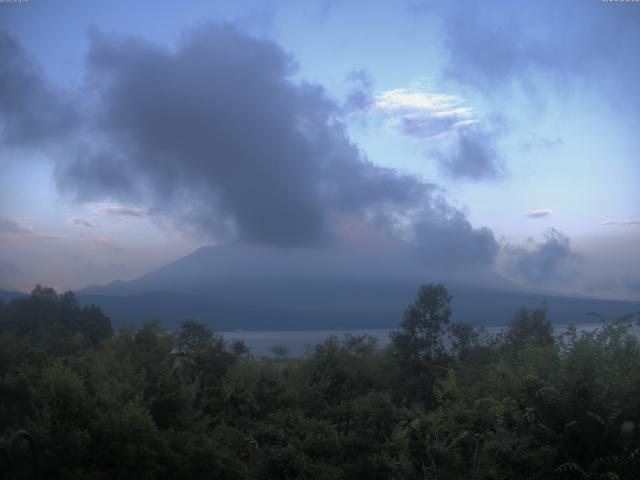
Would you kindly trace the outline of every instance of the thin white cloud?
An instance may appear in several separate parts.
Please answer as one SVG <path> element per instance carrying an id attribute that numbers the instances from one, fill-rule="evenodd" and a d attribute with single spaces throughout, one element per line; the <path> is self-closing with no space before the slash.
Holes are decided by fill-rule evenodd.
<path id="1" fill-rule="evenodd" d="M 72 225 L 76 225 L 85 227 L 89 228 L 93 228 L 97 226 L 97 224 L 91 221 L 77 217 L 69 217 L 66 222 L 67 224 Z"/>
<path id="2" fill-rule="evenodd" d="M 32 229 L 18 221 L 11 219 L 0 217 L 0 233 L 5 234 L 12 234 L 29 235 L 33 233 Z"/>
<path id="3" fill-rule="evenodd" d="M 42 234 L 28 233 L 30 234 L 25 234 L 20 237 L 24 239 L 29 240 L 44 241 L 57 240 L 61 238 L 63 238 L 62 237 L 58 235 L 46 234 Z"/>
<path id="4" fill-rule="evenodd" d="M 87 208 L 91 211 L 96 213 L 120 216 L 125 216 L 141 218 L 146 216 L 147 212 L 143 209 L 114 203 L 88 203 Z"/>
<path id="5" fill-rule="evenodd" d="M 461 128 L 478 123 L 470 107 L 463 106 L 463 100 L 457 96 L 444 94 L 426 93 L 418 90 L 400 88 L 380 92 L 375 98 L 371 108 L 386 119 L 387 125 L 401 132 L 406 135 L 422 139 L 426 139 L 454 133 Z"/>
<path id="6" fill-rule="evenodd" d="M 605 220 L 599 223 L 604 226 L 614 225 L 625 226 L 636 225 L 640 225 L 640 219 L 627 219 L 623 220 Z"/>
<path id="7" fill-rule="evenodd" d="M 413 90 L 399 88 L 390 90 L 384 91 L 377 96 L 375 104 L 377 108 L 385 110 L 410 109 L 415 109 L 433 111 L 448 111 L 461 102 L 459 98 L 453 95 L 437 94 L 431 94 Z"/>
<path id="8" fill-rule="evenodd" d="M 32 227 L 28 226 L 17 220 L 0 217 L 0 238 L 6 239 L 11 238 L 19 238 L 27 240 L 56 240 L 62 237 L 56 235 L 36 233 Z"/>
<path id="9" fill-rule="evenodd" d="M 537 209 L 525 213 L 524 216 L 528 217 L 529 218 L 542 218 L 550 216 L 553 214 L 552 210 L 548 209 Z"/>

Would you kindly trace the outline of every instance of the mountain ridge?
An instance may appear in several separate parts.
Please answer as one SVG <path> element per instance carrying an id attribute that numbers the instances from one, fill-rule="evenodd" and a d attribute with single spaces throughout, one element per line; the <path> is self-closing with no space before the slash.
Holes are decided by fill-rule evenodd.
<path id="1" fill-rule="evenodd" d="M 453 295 L 453 319 L 479 325 L 494 326 L 508 324 L 519 308 L 537 308 L 546 303 L 551 321 L 558 323 L 583 323 L 589 321 L 588 314 L 594 311 L 609 319 L 640 310 L 640 303 L 577 297 L 530 291 L 509 282 L 493 272 L 478 269 L 465 277 L 457 277 L 455 272 L 429 271 L 404 252 L 383 251 L 377 256 L 368 251 L 279 250 L 235 244 L 202 248 L 130 281 L 115 281 L 103 286 L 90 286 L 77 292 L 79 300 L 84 303 L 91 301 L 103 308 L 116 324 L 137 323 L 157 317 L 173 325 L 188 318 L 206 323 L 217 329 L 254 329 L 258 330 L 317 329 L 394 328 L 401 321 L 404 310 L 413 300 L 418 287 L 425 282 L 444 283 Z M 472 283 L 475 274 L 478 280 Z"/>

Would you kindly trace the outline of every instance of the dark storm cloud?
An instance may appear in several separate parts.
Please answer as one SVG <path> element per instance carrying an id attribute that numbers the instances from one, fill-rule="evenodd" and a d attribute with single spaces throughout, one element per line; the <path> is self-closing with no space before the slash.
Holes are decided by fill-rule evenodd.
<path id="1" fill-rule="evenodd" d="M 451 150 L 447 152 L 438 152 L 435 156 L 444 173 L 454 178 L 465 179 L 475 181 L 500 178 L 504 172 L 503 161 L 496 147 L 496 135 L 474 126 L 457 132 L 454 144 Z"/>
<path id="2" fill-rule="evenodd" d="M 423 215 L 415 222 L 415 243 L 421 258 L 430 265 L 441 267 L 446 267 L 454 264 L 467 267 L 478 266 L 491 266 L 499 248 L 492 231 L 486 228 L 474 229 L 462 213 L 443 202 L 438 205 L 436 201 L 434 208 L 438 210 L 427 215 Z M 455 262 L 450 258 L 455 254 Z"/>
<path id="3" fill-rule="evenodd" d="M 464 215 L 446 204 L 435 186 L 416 177 L 375 165 L 351 142 L 339 117 L 345 112 L 321 87 L 293 79 L 296 63 L 273 42 L 249 37 L 229 25 L 211 24 L 189 31 L 175 49 L 161 47 L 141 39 L 115 37 L 92 31 L 87 59 L 87 89 L 93 96 L 82 125 L 84 135 L 56 165 L 56 176 L 59 188 L 98 213 L 148 215 L 161 223 L 169 221 L 184 229 L 219 239 L 238 239 L 262 245 L 304 246 L 322 243 L 342 234 L 340 228 L 357 229 L 366 224 L 383 234 L 408 239 L 424 257 L 437 258 L 438 265 L 459 264 L 466 261 L 491 265 L 497 248 L 491 231 L 473 229 Z M 39 79 L 36 90 L 47 90 L 45 80 Z"/>
<path id="4" fill-rule="evenodd" d="M 280 245 L 306 245 L 321 242 L 333 233 L 331 222 L 337 216 L 357 216 L 391 229 L 395 219 L 409 209 L 420 209 L 435 233 L 432 243 L 442 242 L 447 235 L 459 235 L 474 243 L 476 232 L 463 217 L 449 218 L 433 207 L 435 187 L 414 177 L 374 165 L 352 144 L 338 118 L 342 109 L 318 86 L 291 80 L 296 65 L 274 42 L 247 37 L 228 25 L 215 24 L 189 32 L 174 52 L 137 39 L 121 39 L 94 33 L 88 58 L 91 77 L 100 96 L 101 114 L 97 123 L 109 149 L 68 163 L 59 170 L 60 184 L 85 200 L 97 192 L 120 193 L 125 201 L 143 193 L 151 215 L 165 215 L 213 236 L 233 236 L 257 243 Z"/>
<path id="5" fill-rule="evenodd" d="M 34 146 L 50 140 L 57 141 L 68 133 L 78 120 L 78 116 L 71 104 L 62 94 L 49 86 L 38 69 L 13 38 L 0 31 L 0 144 L 12 146 Z"/>
<path id="6" fill-rule="evenodd" d="M 566 88 L 570 85 L 589 83 L 599 88 L 599 93 L 617 105 L 636 108 L 640 102 L 640 84 L 636 81 L 640 68 L 640 57 L 637 53 L 637 47 L 640 43 L 640 11 L 634 3 L 572 0 L 563 1 L 543 0 L 532 2 L 518 2 L 462 0 L 430 4 L 427 10 L 434 12 L 442 22 L 445 41 L 450 57 L 448 72 L 450 76 L 479 88 L 488 93 L 500 93 L 506 85 L 515 84 L 525 89 L 528 95 L 536 95 L 540 81 L 550 80 L 558 88 Z"/>
<path id="7" fill-rule="evenodd" d="M 246 240 L 262 243 L 299 245 L 319 241 L 326 232 L 326 208 L 341 213 L 360 213 L 375 206 L 413 203 L 429 189 L 412 177 L 399 175 L 368 163 L 348 138 L 335 117 L 338 109 L 319 86 L 293 82 L 289 76 L 296 70 L 293 61 L 273 42 L 251 38 L 226 25 L 211 25 L 190 32 L 174 52 L 136 39 L 118 39 L 94 33 L 89 54 L 89 68 L 103 106 L 98 123 L 111 149 L 66 165 L 60 170 L 61 186 L 73 188 L 81 199 L 97 191 L 114 192 L 120 190 L 132 197 L 144 190 L 152 213 L 183 217 L 202 231 L 215 230 L 216 235 L 225 224 Z"/>
<path id="8" fill-rule="evenodd" d="M 551 282 L 570 278 L 576 274 L 576 267 L 580 257 L 572 250 L 569 237 L 552 228 L 545 233 L 543 242 L 530 241 L 529 246 L 510 246 L 506 248 L 508 259 L 508 268 L 511 273 L 528 281 L 533 284 L 544 286 L 545 282 Z"/>

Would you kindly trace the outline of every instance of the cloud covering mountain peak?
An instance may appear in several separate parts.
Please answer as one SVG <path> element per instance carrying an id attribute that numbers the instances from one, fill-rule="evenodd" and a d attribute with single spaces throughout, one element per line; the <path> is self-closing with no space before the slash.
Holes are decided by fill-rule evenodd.
<path id="1" fill-rule="evenodd" d="M 346 224 L 351 232 L 358 229 L 406 241 L 414 245 L 425 263 L 443 265 L 460 261 L 491 265 L 498 246 L 489 229 L 474 230 L 463 213 L 447 203 L 438 187 L 415 176 L 373 164 L 350 139 L 341 118 L 342 108 L 320 86 L 295 79 L 295 60 L 273 41 L 251 37 L 225 23 L 210 23 L 187 31 L 175 48 L 167 48 L 136 37 L 121 37 L 92 30 L 86 64 L 89 98 L 76 95 L 85 117 L 68 144 L 69 153 L 58 160 L 55 172 L 59 189 L 81 202 L 119 202 L 144 208 L 153 219 L 172 222 L 182 229 L 216 241 L 238 239 L 252 243 L 285 247 L 330 243 L 342 235 Z M 44 77 L 33 85 L 47 85 Z"/>

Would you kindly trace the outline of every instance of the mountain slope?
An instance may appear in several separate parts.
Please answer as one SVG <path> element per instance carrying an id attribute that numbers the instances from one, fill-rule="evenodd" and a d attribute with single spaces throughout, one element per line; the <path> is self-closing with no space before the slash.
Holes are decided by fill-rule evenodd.
<path id="1" fill-rule="evenodd" d="M 454 320 L 486 325 L 506 325 L 520 307 L 535 308 L 546 303 L 550 318 L 557 323 L 581 323 L 594 320 L 587 315 L 594 312 L 611 319 L 640 310 L 640 302 L 624 302 L 533 293 L 517 287 L 490 271 L 477 269 L 469 273 L 429 271 L 415 262 L 415 258 L 397 251 L 372 252 L 368 251 L 277 250 L 236 245 L 206 247 L 132 281 L 119 281 L 103 286 L 92 286 L 77 292 L 81 303 L 95 303 L 111 316 L 115 324 L 130 323 L 137 324 L 156 317 L 173 326 L 186 319 L 198 320 L 218 329 L 320 329 L 393 328 L 401 321 L 403 311 L 412 300 L 420 284 L 435 281 L 444 283 L 453 295 Z"/>
<path id="2" fill-rule="evenodd" d="M 209 297 L 171 292 L 149 292 L 127 296 L 81 295 L 77 298 L 82 305 L 93 304 L 100 306 L 111 319 L 116 327 L 126 324 L 138 325 L 148 320 L 161 319 L 167 328 L 176 328 L 183 320 L 192 319 L 202 322 L 217 330 L 299 330 L 396 328 L 402 318 L 402 313 L 411 300 L 411 294 L 407 291 L 404 298 L 389 296 L 387 302 L 374 302 L 349 308 L 331 305 L 324 307 L 296 307 L 280 308 L 238 303 Z M 640 310 L 639 303 L 525 294 L 501 290 L 465 289 L 453 289 L 453 321 L 465 321 L 476 325 L 501 326 L 508 324 L 519 308 L 536 308 L 546 303 L 550 319 L 555 323 L 586 323 L 594 320 L 588 315 L 593 311 L 610 320 Z"/>
<path id="3" fill-rule="evenodd" d="M 13 291 L 9 291 L 0 289 L 0 300 L 4 303 L 8 303 L 12 300 L 17 298 L 21 298 L 26 296 L 26 294 L 21 292 Z"/>

